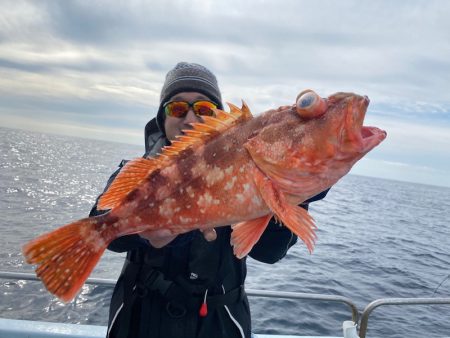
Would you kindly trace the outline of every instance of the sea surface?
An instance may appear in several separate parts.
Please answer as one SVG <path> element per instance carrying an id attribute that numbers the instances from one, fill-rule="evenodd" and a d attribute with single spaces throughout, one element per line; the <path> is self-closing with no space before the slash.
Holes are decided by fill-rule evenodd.
<path id="1" fill-rule="evenodd" d="M 309 254 L 305 246 L 298 242 L 284 259 L 273 265 L 263 264 L 248 258 L 247 288 L 338 295 L 350 298 L 361 310 L 374 299 L 390 297 L 450 297 L 450 252 L 450 188 L 430 186 L 351 175 L 347 175 L 332 188 L 325 200 L 312 204 L 309 211 L 318 223 L 318 239 L 313 254 Z M 87 215 L 97 196 L 121 160 L 141 156 L 144 147 L 10 129 L 0 127 L 0 271 L 33 272 L 33 268 L 25 263 L 21 254 L 21 246 L 35 236 Z M 0 279 L 0 317 L 102 325 L 106 325 L 111 287 L 84 286 L 80 295 L 71 303 L 66 305 L 51 296 L 39 282 Z M 315 301 L 250 298 L 254 332 L 267 334 L 342 335 L 342 321 L 351 319 L 351 312 L 346 305 Z M 434 306 L 390 306 L 377 308 L 370 318 L 368 337 L 439 337 L 450 334 L 450 305 Z M 107 252 L 90 277 L 114 279 L 118 277 L 124 259 L 124 255 Z"/>

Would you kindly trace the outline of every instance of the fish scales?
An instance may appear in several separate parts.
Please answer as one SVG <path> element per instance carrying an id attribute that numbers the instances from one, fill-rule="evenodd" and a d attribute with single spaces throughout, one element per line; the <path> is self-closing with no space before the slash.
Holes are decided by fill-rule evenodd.
<path id="1" fill-rule="evenodd" d="M 193 226 L 207 228 L 213 225 L 219 226 L 234 223 L 249 217 L 254 218 L 267 214 L 269 210 L 262 200 L 252 178 L 250 169 L 254 168 L 254 164 L 245 148 L 234 149 L 238 144 L 242 144 L 255 129 L 254 122 L 247 128 L 230 130 L 212 140 L 207 145 L 203 145 L 187 155 L 183 154 L 170 165 L 172 169 L 165 172 L 164 169 L 154 172 L 142 186 L 135 190 L 134 196 L 110 214 L 122 218 L 137 214 L 142 223 L 146 223 L 145 231 L 163 227 L 173 230 L 174 234 L 188 231 Z M 124 232 L 129 233 L 131 227 L 135 226 L 140 229 L 141 223 L 127 224 Z M 242 205 L 248 205 L 252 210 L 244 209 L 239 214 Z"/>

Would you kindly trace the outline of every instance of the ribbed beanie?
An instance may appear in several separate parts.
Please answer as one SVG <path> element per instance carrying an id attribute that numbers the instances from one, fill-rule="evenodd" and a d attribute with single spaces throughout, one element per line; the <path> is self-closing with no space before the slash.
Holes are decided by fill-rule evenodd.
<path id="1" fill-rule="evenodd" d="M 165 116 L 163 106 L 171 97 L 181 92 L 198 92 L 205 95 L 217 104 L 219 109 L 223 109 L 221 98 L 221 94 L 216 77 L 213 73 L 204 66 L 194 63 L 180 62 L 171 70 L 167 73 L 164 85 L 161 91 L 160 100 L 157 116 L 157 123 L 160 129 L 165 133 L 164 126 L 164 122 Z"/>

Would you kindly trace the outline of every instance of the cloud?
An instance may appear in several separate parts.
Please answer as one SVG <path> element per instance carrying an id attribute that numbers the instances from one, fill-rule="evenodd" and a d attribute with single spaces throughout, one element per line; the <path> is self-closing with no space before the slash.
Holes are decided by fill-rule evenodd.
<path id="1" fill-rule="evenodd" d="M 446 47 L 450 38 L 449 3 L 441 1 L 410 1 L 406 3 L 386 1 L 308 1 L 288 0 L 281 2 L 259 0 L 245 1 L 168 0 L 115 2 L 105 1 L 31 1 L 11 0 L 2 2 L 0 17 L 0 110 L 3 123 L 17 125 L 14 116 L 31 120 L 24 125 L 30 125 L 39 114 L 38 124 L 44 131 L 48 124 L 74 125 L 94 129 L 123 128 L 140 133 L 147 120 L 154 114 L 159 103 L 159 93 L 166 72 L 181 60 L 202 63 L 217 73 L 224 100 L 237 104 L 244 99 L 255 113 L 292 102 L 301 89 L 312 88 L 324 97 L 337 91 L 352 91 L 370 96 L 371 102 L 367 119 L 388 129 L 388 139 L 370 154 L 372 159 L 404 163 L 418 168 L 436 165 L 436 170 L 443 170 L 450 146 L 450 96 L 449 91 L 450 49 Z M 93 131 L 92 135 L 105 136 Z"/>

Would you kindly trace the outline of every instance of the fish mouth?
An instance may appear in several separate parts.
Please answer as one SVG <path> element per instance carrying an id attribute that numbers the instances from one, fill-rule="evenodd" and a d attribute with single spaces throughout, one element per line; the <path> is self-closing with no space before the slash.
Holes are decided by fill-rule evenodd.
<path id="1" fill-rule="evenodd" d="M 355 100 L 353 108 L 353 114 L 351 115 L 354 119 L 356 121 L 360 122 L 355 124 L 360 126 L 360 139 L 362 143 L 362 153 L 367 153 L 379 144 L 385 139 L 387 135 L 386 131 L 376 127 L 372 126 L 364 126 L 363 123 L 370 101 L 367 96 L 360 96 L 359 100 Z"/>
<path id="2" fill-rule="evenodd" d="M 363 145 L 363 152 L 365 153 L 369 151 L 375 147 L 379 144 L 385 139 L 387 135 L 386 131 L 383 130 L 379 128 L 371 126 L 362 126 L 361 129 L 361 138 Z"/>

